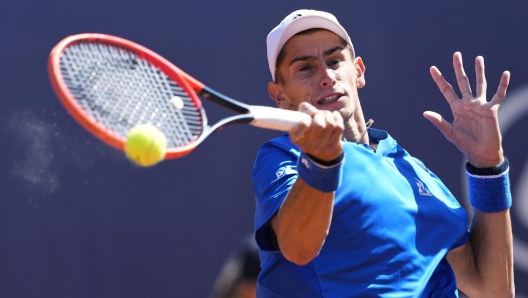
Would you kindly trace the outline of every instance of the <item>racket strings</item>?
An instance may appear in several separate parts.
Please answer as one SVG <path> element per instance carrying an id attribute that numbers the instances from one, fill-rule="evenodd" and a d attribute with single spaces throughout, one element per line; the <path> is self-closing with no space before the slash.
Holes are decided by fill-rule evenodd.
<path id="1" fill-rule="evenodd" d="M 181 147 L 190 143 L 198 138 L 202 132 L 206 121 L 187 93 L 175 81 L 171 79 L 162 71 L 130 50 L 106 43 L 96 42 L 80 42 L 67 47 L 60 57 L 60 67 L 65 82 L 73 96 L 81 107 L 96 121 L 112 132 L 124 138 L 130 129 L 139 123 L 149 123 L 155 125 L 163 131 L 167 138 L 169 148 Z M 184 103 L 182 110 L 175 110 L 171 105 L 169 100 L 175 96 L 180 97 Z"/>

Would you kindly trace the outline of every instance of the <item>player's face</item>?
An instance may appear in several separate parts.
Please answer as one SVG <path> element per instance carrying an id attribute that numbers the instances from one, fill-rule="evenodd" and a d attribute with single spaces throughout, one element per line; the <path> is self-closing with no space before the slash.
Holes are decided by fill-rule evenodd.
<path id="1" fill-rule="evenodd" d="M 358 104 L 358 96 L 357 89 L 364 86 L 363 74 L 365 69 L 360 57 L 354 60 L 350 51 L 337 35 L 327 30 L 318 30 L 309 34 L 296 35 L 289 40 L 282 49 L 285 53 L 284 58 L 278 67 L 283 79 L 280 83 L 269 83 L 269 94 L 282 109 L 296 109 L 301 102 L 307 102 L 319 109 L 340 111 L 346 122 L 351 119 Z"/>

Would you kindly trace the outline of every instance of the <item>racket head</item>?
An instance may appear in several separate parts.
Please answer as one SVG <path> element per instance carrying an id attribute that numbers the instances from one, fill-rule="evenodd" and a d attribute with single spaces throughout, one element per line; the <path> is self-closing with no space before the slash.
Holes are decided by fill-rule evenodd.
<path id="1" fill-rule="evenodd" d="M 207 127 L 207 119 L 201 102 L 196 92 L 200 92 L 205 86 L 156 53 L 136 43 L 119 37 L 96 33 L 86 33 L 67 37 L 58 43 L 51 52 L 48 63 L 49 76 L 53 87 L 60 101 L 71 115 L 88 131 L 106 143 L 120 150 L 124 151 L 127 131 L 137 124 L 150 123 L 161 129 L 167 137 L 168 145 L 165 159 L 176 158 L 186 155 L 196 148 L 198 140 Z M 171 104 L 171 99 L 177 95 L 184 103 L 182 110 L 175 110 Z"/>

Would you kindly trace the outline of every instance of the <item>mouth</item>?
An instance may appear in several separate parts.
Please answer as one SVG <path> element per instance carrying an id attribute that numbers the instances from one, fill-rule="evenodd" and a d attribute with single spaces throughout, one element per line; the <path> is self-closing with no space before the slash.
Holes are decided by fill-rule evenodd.
<path id="1" fill-rule="evenodd" d="M 321 99 L 316 103 L 318 104 L 325 104 L 336 101 L 342 96 L 340 95 L 331 95 L 326 97 L 325 97 Z"/>

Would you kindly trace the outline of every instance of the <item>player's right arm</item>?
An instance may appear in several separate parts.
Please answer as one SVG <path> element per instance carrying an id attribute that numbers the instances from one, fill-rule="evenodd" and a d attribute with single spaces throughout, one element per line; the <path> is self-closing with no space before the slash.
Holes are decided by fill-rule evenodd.
<path id="1" fill-rule="evenodd" d="M 323 245 L 329 230 L 332 217 L 334 198 L 334 192 L 323 192 L 308 185 L 302 178 L 298 177 L 277 213 L 271 220 L 271 226 L 275 234 L 279 248 L 284 257 L 290 261 L 299 265 L 305 265 L 317 256 Z M 342 153 L 342 133 L 344 129 L 343 119 L 338 112 L 319 110 L 305 102 L 299 105 L 299 110 L 308 113 L 312 118 L 311 123 L 301 121 L 290 133 L 290 139 L 306 154 L 322 161 L 327 162 L 337 159 Z"/>

